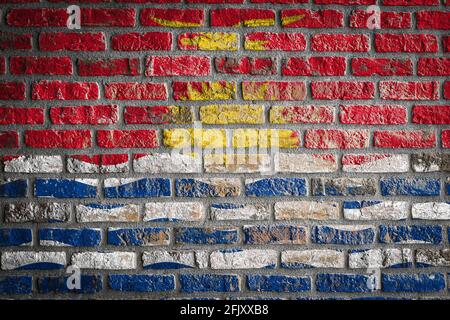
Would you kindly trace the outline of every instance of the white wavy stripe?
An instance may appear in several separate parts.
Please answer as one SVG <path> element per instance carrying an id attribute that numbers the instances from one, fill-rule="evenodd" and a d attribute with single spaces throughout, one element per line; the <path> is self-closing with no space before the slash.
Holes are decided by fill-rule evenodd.
<path id="1" fill-rule="evenodd" d="M 3 252 L 1 256 L 1 264 L 3 270 L 13 270 L 30 264 L 37 263 L 54 263 L 62 265 L 66 265 L 66 254 L 63 252 L 36 252 L 20 251 L 15 252 Z"/>
<path id="2" fill-rule="evenodd" d="M 73 179 L 76 181 L 80 183 L 81 183 L 92 186 L 97 187 L 98 181 L 98 179 Z"/>
<path id="3" fill-rule="evenodd" d="M 68 162 L 68 168 L 69 172 L 78 173 L 94 173 L 101 172 L 110 173 L 119 172 L 123 172 L 125 168 L 127 168 L 129 162 L 118 163 L 120 164 L 106 165 L 99 165 L 83 161 L 77 159 L 71 158 Z"/>
<path id="4" fill-rule="evenodd" d="M 66 247 L 70 247 L 70 245 L 64 243 L 59 241 L 53 240 L 40 240 L 39 242 L 41 246 L 51 246 Z"/>
<path id="5" fill-rule="evenodd" d="M 4 162 L 4 172 L 29 173 L 58 173 L 62 172 L 63 168 L 63 164 L 61 156 L 54 156 L 36 155 L 31 156 L 21 156 L 17 158 Z"/>
<path id="6" fill-rule="evenodd" d="M 104 180 L 104 186 L 105 188 L 112 187 L 117 187 L 123 185 L 129 184 L 137 181 L 145 179 L 145 178 L 140 177 L 142 178 L 109 178 Z"/>
<path id="7" fill-rule="evenodd" d="M 397 155 L 390 155 L 384 158 L 375 160 L 358 165 L 343 165 L 343 170 L 347 172 L 364 172 L 375 173 L 398 172 L 406 172 L 409 170 L 409 166 L 408 155 L 399 154 Z"/>
<path id="8" fill-rule="evenodd" d="M 201 160 L 198 156 L 194 157 L 189 155 L 182 155 L 180 154 L 175 156 L 168 153 L 162 153 L 160 154 L 153 154 L 138 158 L 133 160 L 133 167 L 135 171 L 141 173 L 193 173 L 201 171 Z"/>
<path id="9" fill-rule="evenodd" d="M 350 209 L 344 208 L 344 214 L 346 218 L 351 219 L 371 219 L 379 217 L 389 217 L 397 219 L 406 219 L 408 214 L 408 203 L 399 201 L 383 201 L 383 202 L 361 208 Z"/>

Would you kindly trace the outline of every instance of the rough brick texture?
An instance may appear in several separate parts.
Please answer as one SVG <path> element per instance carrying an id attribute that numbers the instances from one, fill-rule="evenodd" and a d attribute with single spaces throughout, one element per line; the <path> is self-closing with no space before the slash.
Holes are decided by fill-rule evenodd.
<path id="1" fill-rule="evenodd" d="M 0 298 L 123 299 L 412 299 L 449 298 L 450 236 L 450 35 L 449 0 L 0 0 Z M 73 265 L 82 269 L 81 289 L 69 289 L 64 268 Z M 81 29 L 67 28 L 67 6 L 81 5 Z M 371 4 L 380 6 L 380 29 L 372 29 Z"/>

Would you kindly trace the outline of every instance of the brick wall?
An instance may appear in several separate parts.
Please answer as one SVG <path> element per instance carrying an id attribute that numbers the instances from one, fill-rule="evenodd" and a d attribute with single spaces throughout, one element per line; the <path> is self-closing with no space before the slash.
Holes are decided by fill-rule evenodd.
<path id="1" fill-rule="evenodd" d="M 429 0 L 89 0 L 81 1 L 81 30 L 67 28 L 67 7 L 77 1 L 1 0 L 0 69 L 0 127 L 1 177 L 0 248 L 1 254 L 0 297 L 127 298 L 213 297 L 340 298 L 384 297 L 395 298 L 449 297 L 450 237 L 450 114 L 449 1 Z M 81 289 L 70 290 L 66 284 L 68 266 L 81 267 Z M 379 5 L 381 30 L 368 28 L 374 15 L 366 10 L 372 4 Z M 270 146 L 276 152 L 249 154 L 248 149 Z M 236 147 L 226 155 L 206 152 L 213 148 Z M 194 152 L 180 153 L 171 151 L 192 146 Z"/>

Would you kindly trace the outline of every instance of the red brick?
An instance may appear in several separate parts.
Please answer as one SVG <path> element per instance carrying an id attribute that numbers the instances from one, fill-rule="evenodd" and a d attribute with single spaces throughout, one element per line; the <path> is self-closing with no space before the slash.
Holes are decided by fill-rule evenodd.
<path id="1" fill-rule="evenodd" d="M 113 50 L 120 51 L 135 51 L 158 50 L 171 50 L 172 40 L 171 33 L 167 32 L 151 32 L 143 33 L 133 32 L 131 33 L 119 34 L 112 36 L 112 46 Z"/>
<path id="2" fill-rule="evenodd" d="M 243 96 L 244 100 L 255 100 L 278 101 L 289 101 L 304 100 L 306 97 L 306 87 L 304 82 L 300 81 L 294 81 L 290 82 L 284 81 L 243 81 L 242 86 Z"/>
<path id="3" fill-rule="evenodd" d="M 372 82 L 333 81 L 329 82 L 315 82 L 311 83 L 311 87 L 312 97 L 315 99 L 332 100 L 339 99 L 343 100 L 364 99 L 370 99 L 374 97 L 374 85 Z"/>
<path id="4" fill-rule="evenodd" d="M 25 145 L 29 147 L 38 148 L 54 148 L 77 149 L 83 149 L 91 147 L 91 132 L 88 130 L 26 130 L 25 133 Z"/>
<path id="5" fill-rule="evenodd" d="M 412 122 L 422 124 L 450 124 L 450 105 L 415 105 L 413 108 L 413 115 Z"/>
<path id="6" fill-rule="evenodd" d="M 331 106 L 275 106 L 277 107 L 272 107 L 270 121 L 272 123 L 292 123 L 311 124 L 330 123 L 334 123 L 334 108 Z M 272 114 L 273 108 L 280 109 L 282 110 L 276 112 Z"/>
<path id="7" fill-rule="evenodd" d="M 98 84 L 94 82 L 76 82 L 50 81 L 42 80 L 36 83 L 33 83 L 32 88 L 32 99 L 35 100 L 93 100 L 98 99 L 99 95 L 99 91 Z"/>
<path id="8" fill-rule="evenodd" d="M 30 34 L 18 34 L 2 31 L 0 34 L 0 50 L 28 50 L 32 49 L 32 35 Z"/>
<path id="9" fill-rule="evenodd" d="M 375 34 L 375 48 L 377 52 L 437 52 L 438 46 L 437 38 L 435 35 L 427 34 Z"/>
<path id="10" fill-rule="evenodd" d="M 446 81 L 443 86 L 443 91 L 444 91 L 443 95 L 445 99 L 450 99 L 450 81 Z"/>
<path id="11" fill-rule="evenodd" d="M 252 20 L 264 20 L 268 21 L 268 25 L 274 25 L 275 21 L 275 12 L 271 10 L 261 9 L 249 9 L 227 8 L 217 9 L 211 10 L 211 19 L 210 24 L 214 27 L 227 27 L 248 26 L 252 26 Z"/>
<path id="12" fill-rule="evenodd" d="M 245 36 L 245 48 L 248 49 L 252 47 L 252 43 L 257 43 L 256 47 L 259 48 L 256 50 L 271 50 L 294 51 L 304 51 L 306 47 L 306 41 L 304 35 L 300 33 L 283 33 L 261 32 L 256 32 L 252 33 L 247 33 Z"/>
<path id="13" fill-rule="evenodd" d="M 2 56 L 1 58 L 0 56 L 0 74 L 5 74 L 6 72 L 6 58 Z"/>
<path id="14" fill-rule="evenodd" d="M 435 147 L 436 143 L 436 137 L 434 131 L 428 131 L 422 130 L 410 131 L 401 130 L 397 131 L 374 131 L 374 146 L 380 148 L 431 148 Z"/>
<path id="15" fill-rule="evenodd" d="M 19 137 L 17 131 L 0 131 L 0 148 L 18 148 L 19 146 Z"/>
<path id="16" fill-rule="evenodd" d="M 379 81 L 379 90 L 381 99 L 388 100 L 434 100 L 438 99 L 438 93 L 439 83 L 435 81 L 413 82 L 384 81 L 383 81 Z"/>
<path id="17" fill-rule="evenodd" d="M 154 8 L 145 8 L 141 10 L 140 19 L 142 26 L 165 26 L 169 27 L 173 26 L 182 27 L 198 27 L 203 26 L 205 21 L 204 12 L 202 9 L 176 9 Z"/>
<path id="18" fill-rule="evenodd" d="M 392 125 L 407 124 L 407 111 L 404 106 L 396 105 L 340 105 L 340 122 L 344 124 L 379 125 Z"/>
<path id="19" fill-rule="evenodd" d="M 450 76 L 450 58 L 419 58 L 418 63 L 417 69 L 417 74 L 421 76 Z"/>
<path id="20" fill-rule="evenodd" d="M 126 106 L 124 114 L 124 120 L 126 124 L 177 124 L 192 123 L 192 110 L 188 107 L 166 106 Z"/>
<path id="21" fill-rule="evenodd" d="M 364 130 L 343 130 L 331 129 L 327 130 L 321 129 L 310 129 L 306 130 L 305 137 L 305 147 L 312 149 L 356 149 L 365 148 L 369 146 L 369 135 L 368 131 Z"/>
<path id="22" fill-rule="evenodd" d="M 444 52 L 450 52 L 450 36 L 443 36 L 442 39 L 443 48 Z"/>
<path id="23" fill-rule="evenodd" d="M 369 49 L 369 39 L 367 35 L 359 34 L 316 34 L 311 37 L 311 50 L 315 51 L 324 52 L 334 51 L 339 52 L 367 52 Z"/>
<path id="24" fill-rule="evenodd" d="M 276 74 L 276 60 L 272 58 L 241 57 L 216 57 L 214 61 L 216 71 L 219 73 L 234 74 L 257 75 L 269 75 Z"/>
<path id="25" fill-rule="evenodd" d="M 172 84 L 173 99 L 178 100 L 227 100 L 234 99 L 235 96 L 236 86 L 235 82 L 227 81 L 174 81 Z M 218 99 L 217 96 L 221 96 L 222 99 Z"/>
<path id="26" fill-rule="evenodd" d="M 54 26 L 65 27 L 67 22 L 68 15 L 65 9 L 37 8 L 22 8 L 18 9 L 11 9 L 8 13 L 6 17 L 7 24 L 12 26 L 25 27 L 39 27 Z"/>
<path id="27" fill-rule="evenodd" d="M 383 76 L 405 76 L 413 74 L 413 68 L 412 63 L 410 59 L 402 59 L 380 58 L 353 58 L 351 62 L 352 74 L 358 76 L 372 76 L 376 75 Z"/>
<path id="28" fill-rule="evenodd" d="M 282 67 L 282 75 L 287 76 L 341 76 L 345 75 L 346 65 L 345 57 L 311 57 L 307 58 L 303 57 L 290 57 L 287 61 Z"/>
<path id="29" fill-rule="evenodd" d="M 237 4 L 241 4 L 245 1 L 243 0 L 186 0 L 187 3 L 198 3 L 217 4 L 232 4 L 230 3 Z"/>
<path id="30" fill-rule="evenodd" d="M 120 82 L 118 83 L 111 83 L 105 84 L 105 98 L 115 100 L 167 100 L 167 89 L 164 83 L 148 83 L 126 82 Z"/>
<path id="31" fill-rule="evenodd" d="M 319 10 L 315 11 L 304 9 L 291 9 L 287 10 L 281 10 L 281 16 L 282 26 L 288 28 L 336 28 L 343 27 L 344 23 L 344 16 L 342 11 L 334 10 Z"/>
<path id="32" fill-rule="evenodd" d="M 33 3 L 40 2 L 40 0 L 0 0 L 0 3 Z M 48 0 L 51 1 L 53 0 Z"/>
<path id="33" fill-rule="evenodd" d="M 210 74 L 210 58 L 205 56 L 153 56 L 147 58 L 145 75 L 148 76 L 206 76 Z"/>
<path id="34" fill-rule="evenodd" d="M 314 0 L 314 3 L 317 4 L 331 4 L 350 5 L 366 5 L 375 4 L 376 2 L 376 0 Z"/>
<path id="35" fill-rule="evenodd" d="M 424 6 L 435 5 L 439 5 L 439 0 L 382 0 L 383 5 L 388 6 Z"/>
<path id="36" fill-rule="evenodd" d="M 92 58 L 85 59 L 78 59 L 77 63 L 78 73 L 81 76 L 114 76 L 121 75 L 132 76 L 136 76 L 141 74 L 139 58 L 102 58 L 98 59 Z"/>
<path id="37" fill-rule="evenodd" d="M 136 23 L 136 13 L 135 9 L 130 8 L 122 9 L 100 8 L 95 9 L 93 8 L 81 8 L 81 25 L 88 27 L 134 27 Z"/>
<path id="38" fill-rule="evenodd" d="M 380 27 L 383 29 L 406 29 L 411 27 L 411 12 L 388 12 L 384 11 L 380 13 Z M 373 13 L 362 10 L 355 10 L 350 14 L 350 19 L 349 26 L 352 28 L 367 28 L 367 22 Z"/>
<path id="39" fill-rule="evenodd" d="M 445 148 L 450 148 L 450 130 L 443 130 L 441 135 L 442 147 Z"/>
<path id="40" fill-rule="evenodd" d="M 157 3 L 161 4 L 168 3 L 179 3 L 183 0 L 116 0 L 116 2 L 121 3 Z"/>
<path id="41" fill-rule="evenodd" d="M 47 75 L 72 75 L 72 62 L 70 57 L 10 57 L 10 72 L 17 75 L 24 74 L 30 75 L 34 74 Z"/>
<path id="42" fill-rule="evenodd" d="M 157 135 L 155 130 L 98 130 L 97 133 L 97 146 L 105 148 L 153 148 L 158 147 Z"/>
<path id="43" fill-rule="evenodd" d="M 417 29 L 437 29 L 446 30 L 450 29 L 450 12 L 440 11 L 418 11 L 416 13 Z"/>
<path id="44" fill-rule="evenodd" d="M 78 106 L 56 107 L 52 107 L 50 110 L 50 118 L 53 124 L 68 124 L 73 125 L 80 124 L 101 125 L 105 125 L 117 123 L 118 119 L 118 109 L 117 105 L 97 105 L 93 106 Z"/>
<path id="45" fill-rule="evenodd" d="M 106 50 L 106 41 L 104 33 L 101 32 L 97 33 L 67 33 L 63 32 L 49 33 L 42 32 L 39 36 L 39 46 L 40 50 L 45 51 L 59 51 L 63 50 L 72 51 L 102 51 Z"/>
<path id="46" fill-rule="evenodd" d="M 250 0 L 251 3 L 264 3 L 281 4 L 294 4 L 303 3 L 307 3 L 310 1 L 308 0 Z"/>
<path id="47" fill-rule="evenodd" d="M 25 125 L 26 124 L 44 124 L 44 109 L 40 108 L 27 108 L 12 106 L 5 106 L 0 108 L 0 125 L 19 124 Z"/>
<path id="48" fill-rule="evenodd" d="M 25 83 L 23 82 L 0 82 L 0 100 L 24 100 L 25 98 Z"/>

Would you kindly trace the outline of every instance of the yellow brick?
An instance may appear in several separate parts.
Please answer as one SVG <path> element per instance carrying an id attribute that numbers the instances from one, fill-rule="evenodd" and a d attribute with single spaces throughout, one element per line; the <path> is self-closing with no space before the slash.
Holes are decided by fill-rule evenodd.
<path id="1" fill-rule="evenodd" d="M 185 37 L 180 40 L 182 46 L 185 46 L 199 50 L 227 50 L 236 51 L 238 48 L 238 34 L 234 33 L 214 32 L 200 32 L 194 34 L 190 37 Z"/>
<path id="2" fill-rule="evenodd" d="M 226 82 L 214 81 L 210 82 L 202 82 L 200 91 L 194 84 L 188 83 L 187 88 L 186 97 L 180 97 L 180 100 L 190 100 L 194 101 L 213 100 L 227 100 L 234 99 L 236 91 L 236 84 L 233 82 Z"/>
<path id="3" fill-rule="evenodd" d="M 279 129 L 281 130 L 273 129 L 236 129 L 233 133 L 233 147 L 238 148 L 246 148 L 255 147 L 268 148 L 272 146 L 282 148 L 296 148 L 300 146 L 301 142 L 298 132 L 293 130 Z"/>
<path id="4" fill-rule="evenodd" d="M 260 124 L 264 122 L 264 107 L 260 105 L 208 105 L 200 107 L 200 118 L 203 124 Z"/>
<path id="5" fill-rule="evenodd" d="M 187 147 L 194 146 L 205 148 L 224 148 L 226 145 L 226 135 L 225 130 L 217 129 L 166 129 L 163 134 L 164 138 L 164 145 L 171 148 L 183 148 Z"/>

